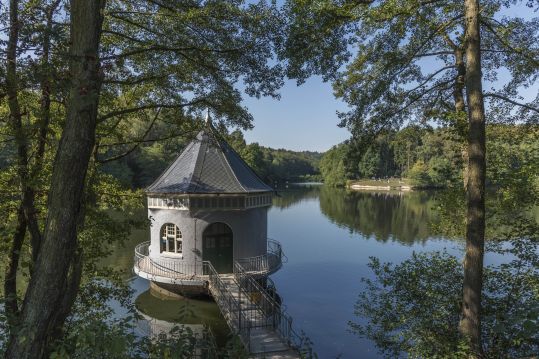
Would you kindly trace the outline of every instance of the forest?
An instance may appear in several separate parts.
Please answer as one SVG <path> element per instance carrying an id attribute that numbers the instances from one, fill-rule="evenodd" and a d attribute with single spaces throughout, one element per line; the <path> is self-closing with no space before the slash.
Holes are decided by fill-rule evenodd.
<path id="1" fill-rule="evenodd" d="M 261 176 L 272 182 L 317 179 L 317 167 L 328 185 L 341 185 L 351 178 L 405 176 L 422 185 L 455 187 L 439 204 L 440 227 L 445 233 L 459 235 L 464 245 L 461 258 L 437 252 L 412 256 L 399 264 L 385 263 L 371 257 L 368 289 L 359 296 L 354 312 L 370 321 L 350 322 L 353 333 L 373 341 L 384 357 L 490 358 L 533 357 L 539 352 L 539 224 L 521 211 L 539 206 L 538 130 L 539 30 L 536 1 L 474 0 L 286 0 L 282 2 L 157 0 L 1 0 L 0 7 L 0 190 L 2 281 L 0 312 L 0 356 L 11 359 L 69 358 L 180 358 L 194 356 L 193 332 L 181 328 L 158 340 L 135 335 L 136 312 L 124 273 L 101 261 L 124 243 L 131 230 L 149 228 L 148 220 L 135 220 L 135 213 L 144 208 L 142 189 L 203 126 L 204 112 L 210 108 L 214 125 Z M 246 143 L 238 130 L 248 130 L 257 123 L 243 101 L 246 97 L 278 99 L 286 80 L 301 85 L 314 75 L 331 84 L 335 98 L 346 106 L 337 113 L 339 126 L 350 131 L 349 140 L 325 153 L 294 152 Z M 234 336 L 220 355 L 229 358 L 248 357 Z M 496 267 L 484 265 L 485 253 L 500 253 L 508 261 Z M 328 200 L 323 210 L 341 213 L 347 209 Z M 308 348 L 298 348 L 305 357 L 316 357 Z M 115 317 L 113 304 L 128 314 Z"/>
<path id="2" fill-rule="evenodd" d="M 221 134 L 234 149 L 265 182 L 278 187 L 288 182 L 316 181 L 321 179 L 319 172 L 319 163 L 322 153 L 306 151 L 299 152 L 282 149 L 275 149 L 261 146 L 257 143 L 246 144 L 243 134 L 239 129 L 229 133 L 225 128 L 221 128 Z M 133 151 L 116 161 L 110 162 L 103 166 L 103 171 L 110 174 L 124 185 L 134 189 L 144 188 L 153 182 L 158 174 L 162 173 L 165 169 L 179 154 L 184 147 L 197 133 L 192 133 L 183 137 L 141 145 Z"/>
<path id="3" fill-rule="evenodd" d="M 419 188 L 443 188 L 464 186 L 465 147 L 452 130 L 445 127 L 431 128 L 408 126 L 400 130 L 379 134 L 359 150 L 348 143 L 342 143 L 325 152 L 320 163 L 320 170 L 325 183 L 334 186 L 345 186 L 348 180 L 365 179 L 363 178 L 383 179 L 393 177 L 406 179 L 409 184 Z M 494 187 L 499 184 L 493 172 L 506 171 L 519 167 L 531 160 L 539 148 L 539 131 L 537 126 L 511 125 L 498 124 L 486 126 L 487 146 L 487 168 L 486 185 Z"/>

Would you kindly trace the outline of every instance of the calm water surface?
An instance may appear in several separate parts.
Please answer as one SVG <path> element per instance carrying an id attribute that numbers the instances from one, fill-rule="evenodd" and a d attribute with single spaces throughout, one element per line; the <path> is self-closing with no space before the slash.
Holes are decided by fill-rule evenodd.
<path id="1" fill-rule="evenodd" d="M 451 253 L 461 255 L 463 248 L 462 241 L 433 236 L 432 226 L 437 222 L 435 194 L 426 192 L 400 193 L 380 193 L 350 192 L 314 185 L 290 188 L 279 192 L 269 213 L 269 237 L 280 241 L 289 261 L 272 277 L 288 311 L 294 319 L 295 327 L 305 332 L 312 341 L 320 358 L 378 358 L 377 350 L 372 342 L 358 337 L 349 332 L 348 321 L 360 322 L 361 318 L 354 316 L 354 305 L 363 288 L 361 277 L 373 277 L 367 265 L 371 255 L 383 261 L 399 262 L 407 258 L 414 252 L 446 249 Z M 221 342 L 225 340 L 227 333 L 226 325 L 216 305 L 210 301 L 182 300 L 166 300 L 153 297 L 148 291 L 148 281 L 136 277 L 131 282 L 136 292 L 138 308 L 147 315 L 160 320 L 208 324 Z M 131 268 L 133 248 L 137 243 L 147 240 L 149 234 L 145 231 L 136 231 L 125 248 L 120 249 L 109 259 L 117 265 L 127 269 Z"/>

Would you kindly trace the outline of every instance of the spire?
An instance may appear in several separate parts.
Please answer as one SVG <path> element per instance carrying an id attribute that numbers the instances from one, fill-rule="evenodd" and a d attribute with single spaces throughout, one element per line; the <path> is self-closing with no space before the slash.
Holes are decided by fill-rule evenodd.
<path id="1" fill-rule="evenodd" d="M 206 126 L 209 126 L 211 122 L 210 115 L 210 110 L 208 107 L 207 110 L 205 121 Z"/>

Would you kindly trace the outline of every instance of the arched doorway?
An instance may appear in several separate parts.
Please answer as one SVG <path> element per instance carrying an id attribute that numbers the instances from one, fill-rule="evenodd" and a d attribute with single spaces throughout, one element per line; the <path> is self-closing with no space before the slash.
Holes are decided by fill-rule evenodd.
<path id="1" fill-rule="evenodd" d="M 203 232 L 203 249 L 202 254 L 203 260 L 211 262 L 214 268 L 220 273 L 233 273 L 233 233 L 231 229 L 226 223 L 217 222 L 209 225 Z"/>

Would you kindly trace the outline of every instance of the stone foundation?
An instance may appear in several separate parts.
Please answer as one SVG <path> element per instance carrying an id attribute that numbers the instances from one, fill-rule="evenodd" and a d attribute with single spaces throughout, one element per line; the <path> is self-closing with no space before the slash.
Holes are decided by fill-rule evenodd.
<path id="1" fill-rule="evenodd" d="M 185 297 L 191 298 L 198 297 L 207 297 L 210 295 L 208 290 L 207 285 L 187 285 L 173 284 L 161 283 L 150 281 L 150 288 L 151 294 L 157 297 L 163 297 L 174 298 L 179 299 Z"/>

